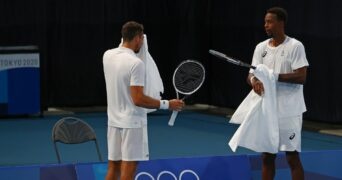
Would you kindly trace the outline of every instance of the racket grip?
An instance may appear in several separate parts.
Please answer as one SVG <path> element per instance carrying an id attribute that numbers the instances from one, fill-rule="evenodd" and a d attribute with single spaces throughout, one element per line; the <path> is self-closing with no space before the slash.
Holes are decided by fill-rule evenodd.
<path id="1" fill-rule="evenodd" d="M 168 123 L 169 126 L 173 126 L 176 118 L 178 114 L 178 111 L 173 111 L 173 112 Z"/>

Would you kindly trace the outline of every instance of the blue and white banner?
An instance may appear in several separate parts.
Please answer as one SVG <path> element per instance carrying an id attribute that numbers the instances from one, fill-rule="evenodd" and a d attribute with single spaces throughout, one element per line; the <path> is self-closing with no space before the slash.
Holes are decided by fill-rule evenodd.
<path id="1" fill-rule="evenodd" d="M 0 54 L 0 71 L 5 70 L 17 68 L 38 68 L 40 67 L 39 58 L 39 54 L 37 53 L 27 53 L 23 54 Z"/>
<path id="2" fill-rule="evenodd" d="M 229 156 L 223 157 L 219 156 L 213 157 L 189 158 L 172 159 L 162 160 L 155 160 L 151 162 L 142 162 L 139 164 L 135 180 L 198 180 L 202 179 L 204 180 L 211 179 L 220 180 L 243 179 L 251 179 L 250 166 L 248 157 L 244 155 L 238 156 Z"/>
<path id="3" fill-rule="evenodd" d="M 223 157 L 219 156 L 211 157 L 187 158 L 167 159 L 154 160 L 139 162 L 135 180 L 212 180 L 222 180 L 251 179 L 251 171 L 248 157 L 245 155 L 241 155 L 237 156 L 227 156 Z M 107 164 L 100 164 L 76 165 L 76 170 L 78 175 L 78 180 L 103 180 L 107 172 Z"/>
<path id="4" fill-rule="evenodd" d="M 0 115 L 12 115 L 31 114 L 35 114 L 40 113 L 40 66 L 39 53 L 6 53 L 4 54 L 0 54 Z"/>
<path id="5" fill-rule="evenodd" d="M 223 157 L 219 156 L 210 157 L 190 158 L 166 159 L 145 161 L 139 163 L 135 179 L 136 180 L 225 180 L 261 179 L 261 167 L 262 163 L 260 155 L 239 155 L 235 156 L 227 156 Z M 21 179 L 38 180 L 104 180 L 107 172 L 107 162 L 99 162 L 97 163 L 63 164 L 9 167 L 0 167 L 0 179 L 13 180 Z M 305 172 L 306 179 L 330 179 L 328 180 L 342 179 L 342 172 L 339 163 L 342 162 L 342 150 L 336 150 L 334 151 L 302 152 L 301 157 Z M 287 165 L 285 154 L 279 154 L 276 161 L 277 172 L 275 179 L 280 180 L 284 180 L 291 179 L 289 167 Z"/>

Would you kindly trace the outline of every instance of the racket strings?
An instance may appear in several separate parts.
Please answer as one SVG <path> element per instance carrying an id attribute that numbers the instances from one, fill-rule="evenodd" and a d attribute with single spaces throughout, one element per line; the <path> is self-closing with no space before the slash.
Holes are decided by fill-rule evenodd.
<path id="1" fill-rule="evenodd" d="M 175 88 L 180 92 L 184 94 L 190 94 L 198 89 L 202 84 L 204 80 L 205 75 L 205 71 L 202 65 L 198 63 L 194 62 L 188 62 L 181 64 L 175 72 L 174 81 Z"/>

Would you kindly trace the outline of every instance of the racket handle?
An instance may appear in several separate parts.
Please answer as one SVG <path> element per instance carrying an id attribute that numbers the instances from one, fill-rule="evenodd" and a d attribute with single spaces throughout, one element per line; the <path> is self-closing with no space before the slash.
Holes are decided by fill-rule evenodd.
<path id="1" fill-rule="evenodd" d="M 173 126 L 176 118 L 178 114 L 178 111 L 173 111 L 173 112 L 168 123 L 169 126 Z"/>

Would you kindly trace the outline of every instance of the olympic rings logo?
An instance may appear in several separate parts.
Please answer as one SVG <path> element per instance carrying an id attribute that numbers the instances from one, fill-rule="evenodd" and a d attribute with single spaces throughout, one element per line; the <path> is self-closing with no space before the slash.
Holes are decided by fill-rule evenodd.
<path id="1" fill-rule="evenodd" d="M 183 175 L 187 173 L 191 174 L 195 177 L 196 177 L 197 180 L 201 180 L 200 179 L 196 172 L 192 171 L 193 170 L 185 169 L 187 170 L 183 170 L 179 175 L 178 179 L 177 178 L 175 174 L 169 171 L 162 171 L 158 174 L 157 179 L 154 178 L 150 173 L 146 172 L 142 172 L 138 173 L 135 177 L 135 180 L 139 180 L 138 178 L 141 176 L 146 176 L 150 178 L 151 180 L 162 180 L 161 177 L 164 176 L 169 176 L 173 177 L 174 180 L 178 180 L 182 180 Z"/>

